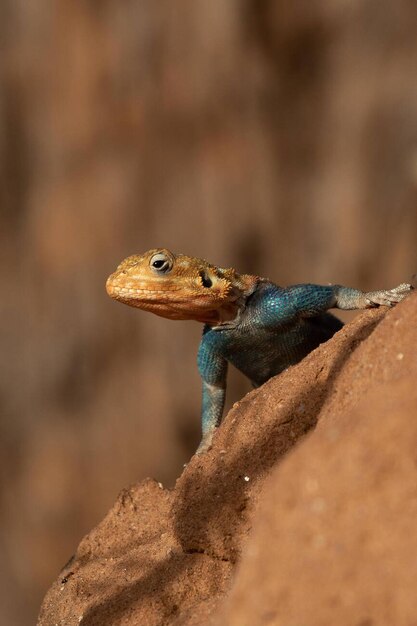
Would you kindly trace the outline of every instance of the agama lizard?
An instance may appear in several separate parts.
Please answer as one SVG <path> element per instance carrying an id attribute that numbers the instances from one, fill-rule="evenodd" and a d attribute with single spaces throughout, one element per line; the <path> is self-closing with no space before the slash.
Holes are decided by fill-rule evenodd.
<path id="1" fill-rule="evenodd" d="M 173 320 L 195 320 L 204 324 L 203 334 L 198 353 L 198 366 L 202 381 L 202 440 L 197 452 L 203 452 L 210 447 L 213 434 L 221 421 L 225 397 L 228 361 L 249 378 L 255 387 L 299 361 L 318 345 L 327 340 L 343 326 L 343 322 L 326 311 L 331 308 L 348 309 L 365 309 L 381 305 L 391 306 L 402 300 L 413 288 L 410 284 L 402 284 L 390 290 L 364 292 L 339 285 L 300 284 L 283 288 L 267 279 L 217 267 L 201 259 L 173 253 L 166 249 L 153 249 L 142 255 L 134 255 L 125 259 L 107 280 L 106 289 L 111 297 L 124 303 Z"/>

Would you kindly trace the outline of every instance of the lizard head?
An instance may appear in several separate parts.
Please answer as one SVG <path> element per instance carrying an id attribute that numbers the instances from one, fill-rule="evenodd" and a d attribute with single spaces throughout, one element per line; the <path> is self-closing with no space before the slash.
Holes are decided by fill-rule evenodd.
<path id="1" fill-rule="evenodd" d="M 142 255 L 133 255 L 125 259 L 108 279 L 106 285 L 107 293 L 113 298 L 128 305 L 152 312 L 163 317 L 179 320 L 190 319 L 214 325 L 236 318 L 246 296 L 253 292 L 258 279 L 254 276 L 237 274 L 234 269 L 225 269 L 219 268 L 201 259 L 173 253 L 166 249 L 153 249 Z"/>

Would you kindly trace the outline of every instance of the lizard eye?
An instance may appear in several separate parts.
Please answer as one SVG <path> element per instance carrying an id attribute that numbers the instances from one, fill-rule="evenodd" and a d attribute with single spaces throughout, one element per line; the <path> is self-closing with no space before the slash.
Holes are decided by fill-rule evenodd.
<path id="1" fill-rule="evenodd" d="M 150 260 L 150 264 L 151 268 L 155 270 L 158 273 L 165 273 L 169 272 L 172 268 L 172 263 L 171 259 L 162 253 L 154 254 Z"/>

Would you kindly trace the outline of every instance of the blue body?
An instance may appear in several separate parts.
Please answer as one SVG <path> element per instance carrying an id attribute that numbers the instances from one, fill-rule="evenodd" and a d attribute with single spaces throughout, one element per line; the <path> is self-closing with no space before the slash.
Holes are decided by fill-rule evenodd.
<path id="1" fill-rule="evenodd" d="M 271 282 L 263 281 L 258 283 L 253 293 L 247 298 L 244 309 L 233 326 L 228 325 L 213 327 L 205 325 L 198 353 L 198 365 L 203 384 L 202 420 L 203 436 L 220 423 L 223 410 L 226 386 L 227 364 L 231 363 L 251 380 L 254 386 L 258 386 L 290 366 L 298 362 L 312 350 L 328 339 L 343 326 L 342 322 L 325 311 L 336 304 L 337 295 L 341 289 L 345 291 L 345 295 L 355 297 L 358 291 L 338 286 L 298 285 L 286 288 L 281 288 Z"/>

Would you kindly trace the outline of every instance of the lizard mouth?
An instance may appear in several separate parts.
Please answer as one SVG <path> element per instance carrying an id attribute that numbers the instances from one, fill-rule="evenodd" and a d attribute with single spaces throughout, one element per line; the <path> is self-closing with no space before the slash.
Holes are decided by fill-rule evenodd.
<path id="1" fill-rule="evenodd" d="M 122 299 L 128 299 L 132 297 L 137 296 L 141 298 L 141 300 L 143 296 L 154 296 L 154 298 L 159 298 L 162 294 L 166 293 L 166 289 L 151 289 L 143 287 L 123 286 L 117 283 L 113 276 L 110 276 L 106 283 L 106 290 L 109 296 L 113 298 Z"/>

